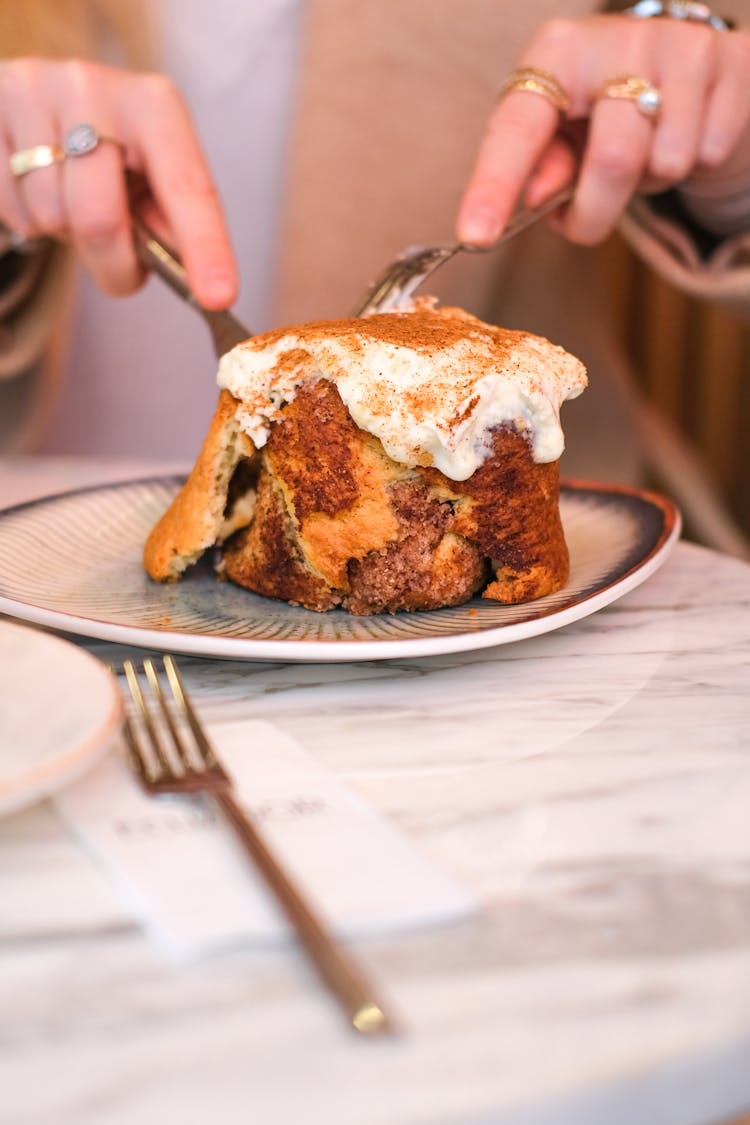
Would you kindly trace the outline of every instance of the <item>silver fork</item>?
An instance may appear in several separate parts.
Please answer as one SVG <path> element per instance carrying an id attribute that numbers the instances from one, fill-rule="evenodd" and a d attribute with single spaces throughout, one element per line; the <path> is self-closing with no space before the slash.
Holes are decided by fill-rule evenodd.
<path id="1" fill-rule="evenodd" d="M 365 1036 L 394 1031 L 395 1026 L 361 968 L 336 940 L 269 849 L 253 822 L 247 817 L 233 795 L 231 779 L 217 757 L 189 700 L 174 658 L 165 655 L 162 664 L 169 688 L 170 706 L 153 661 L 147 658 L 142 665 L 153 702 L 149 706 L 133 661 L 122 664 L 137 720 L 126 712 L 124 730 L 131 766 L 144 789 L 150 794 L 206 795 L 218 805 L 296 932 L 299 939 L 326 984 L 343 1009 L 352 1028 Z M 188 742 L 182 731 L 188 727 L 193 739 Z M 154 703 L 159 717 L 154 717 Z"/>
<path id="2" fill-rule="evenodd" d="M 487 248 L 468 243 L 458 242 L 428 246 L 413 246 L 406 249 L 389 264 L 383 273 L 372 285 L 352 314 L 356 317 L 395 309 L 403 305 L 429 275 L 460 252 L 485 252 L 491 250 L 513 238 L 543 217 L 569 201 L 575 189 L 570 185 L 556 193 L 538 207 L 519 209 L 508 223 L 499 239 Z"/>
<path id="3" fill-rule="evenodd" d="M 133 233 L 136 249 L 142 264 L 156 273 L 181 297 L 200 313 L 210 330 L 217 359 L 236 345 L 248 339 L 253 333 L 229 310 L 210 310 L 198 303 L 189 286 L 186 272 L 179 257 L 161 241 L 139 215 L 132 210 L 131 215 Z"/>

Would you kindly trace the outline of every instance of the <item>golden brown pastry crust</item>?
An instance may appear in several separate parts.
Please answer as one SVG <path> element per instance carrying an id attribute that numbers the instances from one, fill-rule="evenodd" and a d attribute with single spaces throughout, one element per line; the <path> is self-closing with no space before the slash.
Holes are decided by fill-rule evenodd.
<path id="1" fill-rule="evenodd" d="M 483 590 L 483 597 L 507 603 L 523 602 L 554 592 L 566 583 L 569 572 L 569 556 L 559 511 L 559 462 L 538 463 L 533 460 L 527 437 L 506 425 L 494 431 L 491 454 L 469 479 L 459 485 L 463 499 L 457 508 L 454 530 L 476 544 L 483 555 L 490 559 L 496 577 Z M 425 477 L 436 476 L 446 485 L 457 485 L 433 470 L 425 470 Z"/>
<path id="2" fill-rule="evenodd" d="M 467 482 L 453 482 L 435 469 L 414 469 L 392 462 L 376 439 L 357 428 L 333 385 L 323 380 L 301 387 L 275 427 L 261 456 L 257 501 L 252 523 L 229 540 L 223 550 L 222 572 L 227 578 L 258 593 L 321 611 L 340 605 L 356 614 L 437 608 L 462 603 L 484 586 L 484 596 L 505 602 L 524 601 L 558 589 L 568 577 L 568 556 L 558 510 L 557 465 L 534 463 L 527 438 L 506 426 L 494 432 L 492 455 Z"/>
<path id="3" fill-rule="evenodd" d="M 530 432 L 522 421 L 500 425 L 490 432 L 489 454 L 467 481 L 455 481 L 433 467 L 430 453 L 419 447 L 409 465 L 389 457 L 379 439 L 355 424 L 335 385 L 340 372 L 357 363 L 364 372 L 368 409 L 387 415 L 394 384 L 369 378 L 364 342 L 371 338 L 429 357 L 443 355 L 448 344 L 473 341 L 460 360 L 435 362 L 435 377 L 399 389 L 399 406 L 415 424 L 432 424 L 444 405 L 453 431 L 463 427 L 477 402 L 477 380 L 517 362 L 511 358 L 526 336 L 483 324 L 461 310 L 436 310 L 426 305 L 411 313 L 307 325 L 254 339 L 251 350 L 268 355 L 275 382 L 242 377 L 237 386 L 242 402 L 223 389 L 207 438 L 189 479 L 150 535 L 144 551 L 145 568 L 155 580 L 174 580 L 210 546 L 220 545 L 219 573 L 256 593 L 321 611 L 340 605 L 356 614 L 426 609 L 463 603 L 476 593 L 506 603 L 524 602 L 558 590 L 568 578 L 568 555 L 559 513 L 558 464 L 534 461 Z M 586 376 L 578 361 L 543 341 L 552 382 L 579 391 Z M 269 437 L 258 452 L 242 426 Z M 294 339 L 322 348 L 314 356 Z M 291 345 L 279 346 L 291 331 Z"/>
<path id="4" fill-rule="evenodd" d="M 237 404 L 232 395 L 223 389 L 208 432 L 197 460 L 187 480 L 166 512 L 152 530 L 145 545 L 143 559 L 146 572 L 154 579 L 160 581 L 174 581 L 211 546 L 223 537 L 226 504 L 230 482 L 240 459 L 251 457 L 254 452 L 253 442 L 239 429 L 236 419 Z"/>

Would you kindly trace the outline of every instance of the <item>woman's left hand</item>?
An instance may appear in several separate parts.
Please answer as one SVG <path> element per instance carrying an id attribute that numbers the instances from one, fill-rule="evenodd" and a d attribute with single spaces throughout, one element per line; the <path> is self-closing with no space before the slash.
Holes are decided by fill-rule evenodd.
<path id="1" fill-rule="evenodd" d="M 573 180 L 577 181 L 572 202 L 552 221 L 569 240 L 592 245 L 608 237 L 634 194 L 656 192 L 678 185 L 696 193 L 720 217 L 723 203 L 745 195 L 750 209 L 750 35 L 741 31 L 720 31 L 698 23 L 665 18 L 643 20 L 621 15 L 596 15 L 577 20 L 556 19 L 541 25 L 522 53 L 516 67 L 536 68 L 555 77 L 570 104 L 563 115 L 546 95 L 512 88 L 496 103 L 461 203 L 456 236 L 462 241 L 488 246 L 500 235 L 519 199 L 533 207 Z M 628 75 L 646 80 L 661 97 L 661 113 L 649 117 L 634 99 L 601 94 L 610 79 Z"/>

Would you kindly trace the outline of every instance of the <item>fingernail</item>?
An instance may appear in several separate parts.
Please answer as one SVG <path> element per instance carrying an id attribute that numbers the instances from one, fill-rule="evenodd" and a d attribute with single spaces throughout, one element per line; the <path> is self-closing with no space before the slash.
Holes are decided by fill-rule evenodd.
<path id="1" fill-rule="evenodd" d="M 487 210 L 475 210 L 461 216 L 457 226 L 457 233 L 460 241 L 482 245 L 493 242 L 500 234 L 502 227 L 495 212 Z"/>
<path id="2" fill-rule="evenodd" d="M 224 307 L 230 304 L 235 300 L 237 287 L 235 277 L 222 268 L 209 270 L 203 275 L 201 288 L 203 295 L 203 303 L 218 307 Z"/>

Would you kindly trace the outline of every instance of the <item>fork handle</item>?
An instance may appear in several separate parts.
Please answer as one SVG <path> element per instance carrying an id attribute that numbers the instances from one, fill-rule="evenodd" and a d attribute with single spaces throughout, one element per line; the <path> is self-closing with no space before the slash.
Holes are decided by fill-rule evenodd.
<path id="1" fill-rule="evenodd" d="M 375 990 L 361 968 L 339 943 L 302 895 L 266 845 L 261 835 L 236 801 L 229 789 L 219 788 L 212 795 L 290 922 L 318 971 L 342 1007 L 351 1026 L 362 1034 L 390 1033 L 396 1030 L 394 1022 L 377 999 Z"/>
<path id="2" fill-rule="evenodd" d="M 249 338 L 253 334 L 228 310 L 207 309 L 197 301 L 190 287 L 185 268 L 178 256 L 160 240 L 138 213 L 133 208 L 131 215 L 133 237 L 139 259 L 145 267 L 154 271 L 178 295 L 200 313 L 211 331 L 216 353 L 218 358 L 237 344 Z"/>

